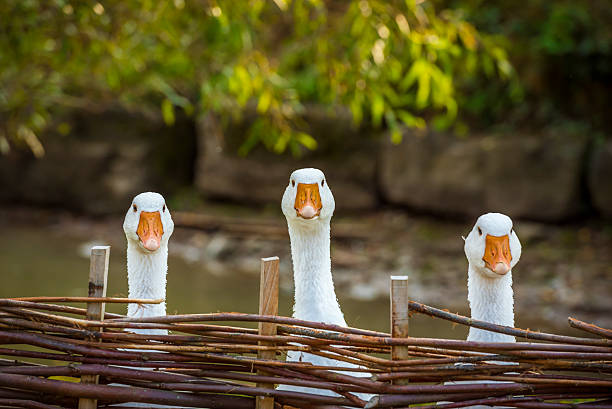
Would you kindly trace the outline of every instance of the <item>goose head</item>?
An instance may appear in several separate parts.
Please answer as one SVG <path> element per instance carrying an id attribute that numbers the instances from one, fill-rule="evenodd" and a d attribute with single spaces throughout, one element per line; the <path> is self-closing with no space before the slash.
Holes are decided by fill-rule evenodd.
<path id="1" fill-rule="evenodd" d="M 521 254 L 521 244 L 514 230 L 512 221 L 508 216 L 498 213 L 488 213 L 479 217 L 470 233 L 465 240 L 464 250 L 469 263 L 475 271 L 487 277 L 494 278 L 500 278 L 507 274 L 519 261 Z"/>
<path id="2" fill-rule="evenodd" d="M 164 197 L 158 193 L 150 192 L 146 192 L 138 195 L 134 198 L 125 216 L 123 227 L 127 240 L 133 244 L 144 253 L 153 253 L 158 251 L 162 247 L 167 245 L 169 239 L 173 232 L 174 224 L 169 211 L 165 203 Z"/>
<path id="3" fill-rule="evenodd" d="M 307 225 L 331 220 L 335 207 L 335 201 L 324 174 L 321 170 L 313 168 L 305 168 L 303 169 L 295 170 L 291 175 L 283 196 L 281 208 L 289 223 L 299 223 L 303 225 Z"/>

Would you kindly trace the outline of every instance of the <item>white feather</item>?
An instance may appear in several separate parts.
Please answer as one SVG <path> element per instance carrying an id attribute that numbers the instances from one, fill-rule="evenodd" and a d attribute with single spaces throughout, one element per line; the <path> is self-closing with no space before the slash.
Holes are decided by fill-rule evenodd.
<path id="1" fill-rule="evenodd" d="M 173 232 L 174 226 L 169 210 L 162 195 L 151 192 L 145 192 L 136 196 L 126 213 L 123 226 L 127 241 L 127 261 L 129 298 L 166 299 L 166 285 L 168 246 L 169 239 Z M 152 212 L 160 212 L 163 229 L 159 250 L 149 251 L 144 248 L 137 234 L 138 225 L 141 211 Z M 166 306 L 165 301 L 160 304 L 128 304 L 128 317 L 145 317 L 166 315 Z M 167 334 L 167 330 L 150 329 L 146 330 L 135 330 L 134 332 L 145 334 Z"/>
<path id="2" fill-rule="evenodd" d="M 293 316 L 300 319 L 338 325 L 347 326 L 337 299 L 332 278 L 330 251 L 330 223 L 335 207 L 334 198 L 323 173 L 317 169 L 308 168 L 293 171 L 283 197 L 281 206 L 287 221 L 291 244 L 295 291 Z M 297 216 L 294 206 L 298 183 L 311 184 L 317 182 L 322 205 L 320 215 L 314 219 L 305 220 Z M 320 365 L 346 367 L 357 367 L 348 363 L 301 352 L 291 351 L 287 356 L 288 361 L 310 362 L 314 365 Z M 281 385 L 278 389 L 332 396 L 339 396 L 332 391 L 285 385 Z M 369 373 L 344 372 L 348 375 L 366 377 Z M 368 400 L 371 395 L 357 394 L 363 399 Z"/>
<path id="3" fill-rule="evenodd" d="M 489 213 L 479 217 L 475 225 L 465 240 L 464 249 L 468 262 L 468 299 L 470 306 L 472 318 L 506 326 L 514 326 L 514 320 L 512 278 L 512 270 L 502 276 L 498 275 L 487 268 L 483 259 L 485 248 L 485 241 L 487 234 L 498 236 L 508 235 L 512 259 L 510 265 L 512 269 L 518 263 L 522 251 L 520 242 L 513 228 L 512 221 L 508 216 L 498 213 Z M 499 342 L 512 342 L 516 339 L 511 336 L 470 327 L 468 341 Z"/>
<path id="4" fill-rule="evenodd" d="M 490 213 L 480 216 L 469 235 L 465 239 L 464 249 L 468 262 L 468 299 L 471 311 L 471 318 L 512 327 L 514 326 L 514 306 L 511 270 L 501 277 L 486 267 L 483 258 L 485 250 L 485 242 L 487 234 L 494 236 L 509 235 L 510 253 L 512 258 L 510 263 L 511 269 L 518 263 L 522 250 L 520 242 L 514 231 L 512 221 L 508 216 L 498 213 Z M 468 341 L 493 342 L 515 342 L 515 338 L 512 336 L 470 327 Z M 467 381 L 447 382 L 444 384 L 497 383 L 505 382 L 485 381 Z M 491 407 L 484 405 L 474 405 L 467 409 L 486 409 Z M 502 362 L 490 362 L 500 364 L 510 364 Z"/>
<path id="5" fill-rule="evenodd" d="M 168 249 L 169 239 L 173 232 L 174 226 L 169 210 L 162 195 L 152 192 L 144 192 L 135 197 L 126 214 L 123 226 L 127 241 L 128 297 L 132 299 L 166 299 L 166 284 Z M 146 250 L 143 246 L 137 233 L 141 211 L 152 212 L 159 211 L 163 228 L 163 232 L 159 248 L 155 251 Z M 136 318 L 166 315 L 166 305 L 165 301 L 160 304 L 128 304 L 128 317 Z M 162 329 L 131 329 L 135 333 L 150 335 L 167 335 L 169 331 Z M 128 402 L 129 406 L 153 408 L 166 408 L 171 406 L 134 402 Z M 138 352 L 138 350 L 130 350 L 130 352 Z M 128 386 L 124 385 L 114 385 L 118 386 Z"/>

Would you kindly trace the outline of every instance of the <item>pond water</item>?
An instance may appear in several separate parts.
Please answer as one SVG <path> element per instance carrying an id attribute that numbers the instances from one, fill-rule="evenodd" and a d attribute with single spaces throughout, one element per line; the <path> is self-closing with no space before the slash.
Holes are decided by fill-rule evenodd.
<path id="1" fill-rule="evenodd" d="M 77 238 L 66 236 L 49 229 L 40 229 L 29 227 L 9 227 L 0 237 L 1 260 L 0 269 L 1 278 L 0 297 L 51 296 L 86 296 L 89 262 L 87 251 L 89 244 Z M 202 313 L 224 311 L 256 313 L 258 309 L 259 279 L 257 274 L 238 273 L 214 274 L 206 271 L 201 264 L 185 262 L 182 258 L 170 256 L 167 290 L 167 301 L 168 313 Z M 389 332 L 389 300 L 380 298 L 368 301 L 352 299 L 347 294 L 339 293 L 338 298 L 350 326 Z M 443 321 L 416 317 L 411 322 L 411 333 L 416 336 L 464 338 L 467 332 L 461 325 L 455 327 Z M 127 286 L 125 250 L 116 246 L 111 249 L 107 296 L 127 296 Z M 290 290 L 281 288 L 279 314 L 291 315 L 292 295 Z M 111 304 L 106 306 L 109 312 L 125 313 L 125 305 Z"/>
<path id="2" fill-rule="evenodd" d="M 0 275 L 2 279 L 0 287 L 0 297 L 51 296 L 86 296 L 89 265 L 88 252 L 92 244 L 74 234 L 68 235 L 60 229 L 15 225 L 8 224 L 0 238 Z M 259 275 L 256 271 L 250 273 L 226 271 L 222 274 L 209 272 L 201 263 L 191 263 L 182 258 L 170 255 L 167 291 L 168 313 L 244 312 L 258 313 Z M 381 297 L 371 300 L 356 299 L 340 289 L 338 298 L 350 326 L 389 332 L 389 298 Z M 465 339 L 468 331 L 465 327 L 415 314 L 411 321 L 411 336 Z M 117 239 L 111 250 L 107 296 L 125 296 L 127 291 L 125 244 Z M 281 283 L 279 314 L 291 316 L 292 300 L 292 286 Z M 524 328 L 552 330 L 550 323 L 542 321 L 531 322 L 528 317 L 522 317 L 517 323 Z M 125 304 L 111 304 L 106 306 L 109 312 L 125 313 Z M 281 281 L 291 277 L 281 275 Z"/>

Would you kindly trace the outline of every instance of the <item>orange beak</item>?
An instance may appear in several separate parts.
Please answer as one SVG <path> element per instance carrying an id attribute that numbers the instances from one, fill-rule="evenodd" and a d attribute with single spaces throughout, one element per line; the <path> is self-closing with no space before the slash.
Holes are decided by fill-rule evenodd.
<path id="1" fill-rule="evenodd" d="M 145 248 L 151 251 L 157 250 L 160 246 L 161 238 L 163 234 L 163 227 L 160 214 L 158 211 L 152 212 L 146 212 L 142 211 L 140 217 L 137 232 L 141 242 Z"/>
<path id="2" fill-rule="evenodd" d="M 510 264 L 512 257 L 509 244 L 509 236 L 507 235 L 497 237 L 497 236 L 486 235 L 485 252 L 483 259 L 487 268 L 500 275 L 504 275 L 509 272 L 511 267 Z"/>
<path id="3" fill-rule="evenodd" d="M 322 207 L 321 200 L 317 183 L 309 184 L 298 183 L 297 192 L 294 207 L 297 213 L 297 215 L 305 219 L 311 219 L 319 215 Z"/>

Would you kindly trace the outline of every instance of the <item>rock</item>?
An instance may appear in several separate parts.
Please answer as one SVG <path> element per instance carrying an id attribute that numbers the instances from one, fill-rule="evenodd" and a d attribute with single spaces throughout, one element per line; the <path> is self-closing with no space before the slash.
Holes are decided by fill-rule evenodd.
<path id="1" fill-rule="evenodd" d="M 71 134 L 64 136 L 50 133 L 43 136 L 46 155 L 37 160 L 27 151 L 14 151 L 0 159 L 0 201 L 32 205 L 55 206 L 95 214 L 122 212 L 127 208 L 133 196 L 141 191 L 156 190 L 166 193 L 181 186 L 190 185 L 195 145 L 194 134 L 187 121 L 180 122 L 174 127 L 167 127 L 161 120 L 121 111 L 110 111 L 97 114 L 86 113 L 77 111 L 65 120 L 72 125 Z"/>
<path id="2" fill-rule="evenodd" d="M 8 158 L 3 158 L 0 168 L 0 177 L 3 187 L 0 197 L 3 201 L 13 201 L 30 204 L 61 206 L 77 210 L 82 210 L 86 208 L 86 203 L 90 203 L 94 212 L 99 204 L 104 202 L 104 195 L 105 189 L 102 182 L 105 175 L 105 171 L 113 155 L 111 147 L 107 145 L 98 143 L 76 141 L 62 142 L 60 145 L 52 142 L 46 144 L 46 155 L 40 159 L 36 159 L 27 153 L 21 152 L 11 152 Z"/>
<path id="3" fill-rule="evenodd" d="M 593 205 L 598 212 L 605 218 L 612 219 L 612 140 L 609 140 L 604 143 L 596 147 L 590 165 L 588 177 L 590 197 Z"/>
<path id="4" fill-rule="evenodd" d="M 575 135 L 550 134 L 544 135 L 497 135 L 469 138 L 462 138 L 440 133 L 418 134 L 414 132 L 406 132 L 401 144 L 394 146 L 387 142 L 381 151 L 379 181 L 382 195 L 389 202 L 432 213 L 474 216 L 491 211 L 506 213 L 512 217 L 549 221 L 566 220 L 579 214 L 585 207 L 581 195 L 581 173 L 588 139 Z"/>
<path id="5" fill-rule="evenodd" d="M 227 199 L 246 204 L 279 204 L 290 174 L 293 170 L 306 167 L 314 167 L 323 170 L 334 193 L 337 209 L 370 209 L 375 207 L 377 203 L 376 173 L 375 160 L 378 145 L 375 140 L 366 138 L 353 128 L 350 119 L 346 117 L 334 118 L 319 112 L 310 112 L 308 122 L 311 126 L 313 135 L 319 142 L 319 148 L 315 151 L 305 151 L 302 157 L 296 158 L 286 154 L 280 155 L 269 152 L 261 148 L 255 149 L 245 157 L 238 156 L 236 152 L 243 141 L 240 132 L 243 128 L 234 128 L 224 133 L 213 116 L 209 115 L 202 117 L 198 123 L 198 157 L 195 176 L 195 184 L 201 191 L 210 197 Z"/>

